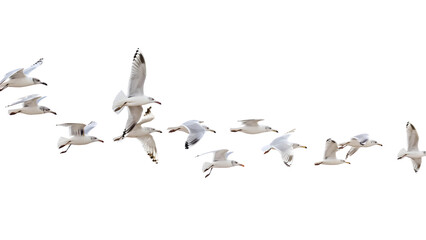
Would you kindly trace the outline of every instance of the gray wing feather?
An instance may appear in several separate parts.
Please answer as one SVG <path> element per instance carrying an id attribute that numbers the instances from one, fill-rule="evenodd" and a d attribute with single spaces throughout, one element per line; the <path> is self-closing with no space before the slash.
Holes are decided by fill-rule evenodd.
<path id="1" fill-rule="evenodd" d="M 205 132 L 205 129 L 198 121 L 194 120 L 193 120 L 191 121 L 186 122 L 182 125 L 184 126 L 188 129 L 189 133 L 189 135 L 186 142 L 185 143 L 185 147 L 186 149 L 195 144 L 202 138 Z"/>
<path id="2" fill-rule="evenodd" d="M 84 130 L 84 134 L 88 134 L 95 126 L 96 128 L 97 123 L 93 121 L 90 122 L 90 123 L 86 125 L 83 129 Z"/>
<path id="3" fill-rule="evenodd" d="M 57 126 L 62 126 L 71 128 L 70 129 L 70 135 L 77 136 L 84 136 L 84 127 L 87 125 L 80 123 L 65 123 L 61 124 L 57 124 Z"/>
<path id="4" fill-rule="evenodd" d="M 359 147 L 351 147 L 349 151 L 347 152 L 346 159 L 350 156 L 351 156 L 359 150 Z"/>
<path id="5" fill-rule="evenodd" d="M 40 58 L 38 61 L 29 67 L 23 70 L 23 73 L 27 75 L 28 74 L 30 73 L 35 69 L 41 65 L 42 65 L 43 61 L 43 58 Z"/>
<path id="6" fill-rule="evenodd" d="M 330 139 L 326 141 L 326 147 L 324 157 L 324 159 L 333 158 L 331 159 L 336 159 L 336 153 L 338 149 L 337 143 L 334 141 Z"/>
<path id="7" fill-rule="evenodd" d="M 408 124 L 410 125 L 407 125 L 407 133 L 408 151 L 418 151 L 418 145 L 419 137 L 417 131 L 413 125 L 412 124 Z"/>
<path id="8" fill-rule="evenodd" d="M 417 172 L 419 169 L 421 165 L 422 159 L 420 158 L 411 158 L 411 159 L 413 166 L 414 171 Z"/>
<path id="9" fill-rule="evenodd" d="M 245 125 L 250 126 L 257 126 L 259 121 L 263 121 L 265 119 L 247 119 L 243 120 L 240 120 L 238 121 Z"/>
<path id="10" fill-rule="evenodd" d="M 362 134 L 354 136 L 354 140 L 355 139 L 362 145 L 364 145 L 369 139 L 369 135 L 367 134 Z"/>
<path id="11" fill-rule="evenodd" d="M 1 84 L 6 80 L 11 77 L 19 71 L 22 71 L 23 69 L 24 68 L 20 68 L 13 70 L 5 74 L 5 75 L 1 81 L 0 80 L 0 84 Z"/>
<path id="12" fill-rule="evenodd" d="M 143 55 L 139 52 L 138 48 L 134 56 L 132 64 L 131 74 L 129 82 L 129 86 L 128 93 L 129 97 L 136 96 L 144 95 L 144 84 L 146 76 L 146 68 L 145 61 Z"/>
<path id="13" fill-rule="evenodd" d="M 28 102 L 29 101 L 36 100 L 38 98 L 42 98 L 37 94 L 33 94 L 26 96 L 19 99 L 15 102 L 5 107 L 8 107 L 22 103 Z"/>
<path id="14" fill-rule="evenodd" d="M 220 150 L 215 151 L 215 153 L 213 159 L 214 162 L 219 161 L 225 161 L 227 160 L 227 156 L 233 152 L 229 152 L 229 150 L 227 149 L 222 149 Z"/>
<path id="15" fill-rule="evenodd" d="M 128 118 L 125 129 L 124 131 L 127 133 L 131 131 L 137 124 L 142 114 L 143 110 L 142 106 L 129 106 L 128 109 Z"/>
<path id="16" fill-rule="evenodd" d="M 148 134 L 137 138 L 142 144 L 144 149 L 148 155 L 152 160 L 156 162 L 157 160 L 157 150 L 155 142 L 152 136 L 153 135 Z"/>

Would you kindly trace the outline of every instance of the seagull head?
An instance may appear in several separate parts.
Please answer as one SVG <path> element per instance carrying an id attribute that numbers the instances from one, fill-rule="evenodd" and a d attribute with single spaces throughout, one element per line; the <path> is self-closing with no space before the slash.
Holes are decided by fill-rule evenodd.
<path id="1" fill-rule="evenodd" d="M 98 137 L 91 136 L 90 138 L 91 142 L 98 142 L 96 141 L 104 143 L 104 141 L 100 139 L 96 138 Z"/>
<path id="2" fill-rule="evenodd" d="M 162 131 L 152 128 L 148 128 L 149 133 L 158 132 L 158 133 L 162 133 Z"/>
<path id="3" fill-rule="evenodd" d="M 244 167 L 244 165 L 239 163 L 236 161 L 231 161 L 232 166 L 239 166 Z"/>
<path id="4" fill-rule="evenodd" d="M 376 145 L 383 146 L 383 145 L 374 140 L 369 140 L 365 145 L 370 146 L 372 146 Z"/>
<path id="5" fill-rule="evenodd" d="M 156 103 L 161 105 L 161 102 L 157 101 L 153 98 L 151 97 L 147 97 L 149 103 Z"/>
<path id="6" fill-rule="evenodd" d="M 46 86 L 47 86 L 47 83 L 43 82 L 42 82 L 38 79 L 36 78 L 31 79 L 33 80 L 34 84 L 42 84 Z"/>
<path id="7" fill-rule="evenodd" d="M 278 131 L 274 129 L 273 129 L 270 127 L 269 126 L 265 126 L 264 128 L 268 133 L 270 131 L 278 133 Z"/>
<path id="8" fill-rule="evenodd" d="M 204 125 L 203 126 L 206 131 L 210 131 L 211 132 L 216 133 L 216 131 L 211 129 L 208 127 Z"/>
<path id="9" fill-rule="evenodd" d="M 307 147 L 296 143 L 293 143 L 292 145 L 293 149 L 299 148 L 303 148 L 307 149 Z"/>
<path id="10" fill-rule="evenodd" d="M 46 107 L 42 106 L 39 107 L 42 112 L 43 110 L 43 113 L 51 113 L 55 115 L 57 115 L 57 113 L 53 111 Z"/>

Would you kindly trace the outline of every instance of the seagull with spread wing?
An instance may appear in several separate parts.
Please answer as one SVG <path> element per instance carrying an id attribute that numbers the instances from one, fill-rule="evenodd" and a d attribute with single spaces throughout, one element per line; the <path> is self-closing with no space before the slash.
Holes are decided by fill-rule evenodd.
<path id="1" fill-rule="evenodd" d="M 202 121 L 194 120 L 190 120 L 185 122 L 181 125 L 176 127 L 169 127 L 168 129 L 170 134 L 171 133 L 177 131 L 182 131 L 189 134 L 187 139 L 185 143 L 185 149 L 187 149 L 191 146 L 195 145 L 196 143 L 200 141 L 206 131 L 209 131 L 215 133 L 217 132 L 204 125 L 200 124 L 204 122 Z"/>
<path id="2" fill-rule="evenodd" d="M 133 58 L 130 80 L 129 81 L 128 96 L 125 95 L 123 91 L 120 91 L 116 97 L 113 103 L 113 109 L 116 113 L 120 113 L 122 109 L 126 106 L 128 107 L 128 118 L 125 129 L 122 135 L 123 137 L 133 129 L 136 125 L 141 117 L 143 110 L 142 105 L 153 103 L 162 104 L 151 97 L 144 95 L 144 86 L 146 75 L 146 66 L 144 58 L 138 48 Z"/>
<path id="3" fill-rule="evenodd" d="M 202 155 L 210 153 L 214 153 L 213 160 L 213 162 L 205 162 L 202 167 L 202 171 L 205 172 L 209 170 L 210 170 L 208 174 L 204 177 L 206 178 L 210 175 L 213 168 L 228 168 L 236 166 L 240 166 L 244 167 L 244 165 L 232 160 L 228 160 L 228 156 L 232 153 L 227 149 L 221 149 L 219 150 L 213 151 L 198 155 L 195 157 L 198 157 Z"/>
<path id="4" fill-rule="evenodd" d="M 7 112 L 11 115 L 14 115 L 18 113 L 21 113 L 31 115 L 42 114 L 47 113 L 51 113 L 55 115 L 57 113 L 44 106 L 39 106 L 38 104 L 41 100 L 45 98 L 46 97 L 42 97 L 37 94 L 33 94 L 25 97 L 20 98 L 19 100 L 5 107 L 8 107 L 16 105 L 22 103 L 24 107 L 17 109 L 12 109 Z"/>
<path id="5" fill-rule="evenodd" d="M 47 86 L 47 84 L 43 82 L 36 78 L 28 76 L 31 72 L 43 63 L 43 58 L 41 58 L 35 63 L 31 66 L 25 69 L 23 68 L 19 68 L 14 70 L 7 73 L 6 74 L 0 82 L 0 92 L 8 87 L 22 87 L 29 86 L 37 84 L 42 84 Z"/>
<path id="6" fill-rule="evenodd" d="M 295 130 L 296 129 L 293 129 L 282 136 L 275 139 L 269 144 L 263 147 L 264 154 L 267 154 L 270 150 L 274 149 L 280 152 L 283 161 L 286 166 L 290 167 L 293 161 L 293 159 L 294 155 L 293 150 L 297 148 L 308 148 L 305 146 L 303 146 L 297 143 L 293 143 L 288 141 L 288 139 Z"/>
<path id="7" fill-rule="evenodd" d="M 339 149 L 342 149 L 346 147 L 346 146 L 350 146 L 351 147 L 349 151 L 347 152 L 346 159 L 350 156 L 351 156 L 361 148 L 365 148 L 377 145 L 382 146 L 384 146 L 383 145 L 374 140 L 370 139 L 368 134 L 361 134 L 353 137 L 347 142 L 339 144 Z"/>
<path id="8" fill-rule="evenodd" d="M 336 165 L 345 163 L 349 164 L 351 163 L 344 160 L 338 159 L 337 160 L 336 153 L 339 150 L 336 142 L 330 138 L 326 140 L 326 147 L 323 160 L 319 162 L 316 162 L 315 165 Z"/>
<path id="9" fill-rule="evenodd" d="M 263 121 L 263 119 L 248 119 L 244 120 L 240 120 L 237 122 L 241 122 L 243 126 L 242 126 L 238 128 L 231 128 L 230 131 L 233 132 L 241 132 L 249 134 L 256 134 L 266 132 L 274 132 L 278 133 L 278 131 L 271 128 L 271 127 L 263 125 L 259 125 L 258 122 Z"/>
<path id="10" fill-rule="evenodd" d="M 67 152 L 71 145 L 85 145 L 94 142 L 101 142 L 103 143 L 104 141 L 97 138 L 93 136 L 89 136 L 87 135 L 97 124 L 96 122 L 92 121 L 90 123 L 86 125 L 81 123 L 69 123 L 57 124 L 57 126 L 61 126 L 68 127 L 70 128 L 70 132 L 71 138 L 67 138 L 61 137 L 58 141 L 58 148 L 60 149 L 68 145 L 68 148 L 64 151 L 61 152 L 61 154 Z"/>
<path id="11" fill-rule="evenodd" d="M 408 146 L 407 150 L 403 149 L 401 149 L 398 155 L 398 160 L 401 159 L 405 157 L 411 158 L 413 166 L 414 172 L 418 172 L 422 162 L 422 157 L 426 155 L 426 151 L 419 151 L 418 146 L 419 137 L 416 128 L 409 122 L 407 122 L 406 126 L 407 136 L 407 140 Z"/>
<path id="12" fill-rule="evenodd" d="M 151 112 L 151 107 L 149 107 L 145 113 L 143 117 L 127 135 L 114 138 L 114 141 L 118 141 L 124 139 L 125 137 L 136 138 L 141 142 L 146 152 L 151 159 L 151 160 L 157 164 L 158 164 L 156 144 L 153 137 L 152 137 L 151 133 L 156 132 L 162 133 L 161 132 L 161 131 L 153 128 L 147 127 L 142 127 L 141 125 L 148 122 L 152 121 L 155 117 Z"/>

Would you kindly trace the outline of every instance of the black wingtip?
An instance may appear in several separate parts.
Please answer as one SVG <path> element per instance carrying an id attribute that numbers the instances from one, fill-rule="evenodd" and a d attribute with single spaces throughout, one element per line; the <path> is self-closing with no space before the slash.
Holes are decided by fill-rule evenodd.
<path id="1" fill-rule="evenodd" d="M 185 149 L 188 149 L 189 147 L 189 146 L 188 142 L 185 142 Z"/>

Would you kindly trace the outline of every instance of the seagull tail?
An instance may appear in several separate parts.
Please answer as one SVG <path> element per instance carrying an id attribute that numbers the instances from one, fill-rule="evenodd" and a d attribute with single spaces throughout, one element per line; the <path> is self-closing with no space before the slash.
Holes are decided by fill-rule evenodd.
<path id="1" fill-rule="evenodd" d="M 113 109 L 117 114 L 121 112 L 123 108 L 124 100 L 125 99 L 127 98 L 123 91 L 120 91 L 115 98 L 113 104 Z"/>
<path id="2" fill-rule="evenodd" d="M 398 159 L 399 159 L 403 158 L 406 154 L 407 153 L 406 148 L 405 150 L 404 148 L 400 150 L 398 154 Z"/>
<path id="3" fill-rule="evenodd" d="M 60 148 L 64 146 L 64 145 L 68 143 L 69 139 L 64 137 L 60 137 L 57 144 L 58 148 Z"/>
<path id="4" fill-rule="evenodd" d="M 202 167 L 202 171 L 204 172 L 208 170 L 212 165 L 213 167 L 213 163 L 209 162 L 204 162 L 203 166 Z"/>

